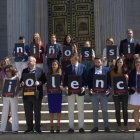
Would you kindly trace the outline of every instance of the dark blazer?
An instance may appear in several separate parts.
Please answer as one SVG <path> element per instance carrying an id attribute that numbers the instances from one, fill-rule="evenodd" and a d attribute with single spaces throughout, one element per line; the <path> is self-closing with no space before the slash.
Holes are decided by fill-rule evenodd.
<path id="1" fill-rule="evenodd" d="M 36 91 L 38 94 L 38 99 L 42 99 L 43 97 L 43 85 L 46 81 L 46 79 L 45 74 L 44 74 L 42 69 L 38 67 L 36 67 L 35 73 L 35 77 L 38 82 L 39 80 L 39 85 L 37 87 L 37 91 Z M 24 73 L 29 73 L 30 72 L 28 68 L 25 68 L 22 73 L 22 76 L 20 80 L 20 84 L 23 80 L 23 77 Z M 24 95 L 23 98 L 24 99 L 28 98 L 26 97 L 28 96 L 25 97 Z"/>
<path id="2" fill-rule="evenodd" d="M 82 77 L 82 86 L 86 86 L 87 85 L 86 80 L 86 66 L 80 63 L 78 63 L 77 75 L 83 76 Z M 72 65 L 68 65 L 65 70 L 64 78 L 63 80 L 63 84 L 64 88 L 66 86 L 68 86 L 68 76 L 73 74 L 73 70 Z"/>
<path id="3" fill-rule="evenodd" d="M 87 81 L 89 89 L 92 89 L 93 87 L 93 77 L 95 74 L 95 67 L 93 67 L 89 70 L 88 77 Z M 106 91 L 109 87 L 110 83 L 110 79 L 109 68 L 107 67 L 102 67 L 102 75 L 107 75 L 107 88 Z"/>
<path id="4" fill-rule="evenodd" d="M 131 71 L 129 75 L 128 84 L 129 87 L 136 87 L 136 69 L 135 69 Z"/>
<path id="5" fill-rule="evenodd" d="M 130 42 L 128 42 L 128 39 L 127 39 L 123 39 L 125 40 L 121 40 L 119 50 L 119 55 L 122 56 L 124 54 L 123 49 L 123 45 Z M 138 54 L 136 53 L 140 53 L 140 45 L 135 39 L 134 41 L 135 53 Z"/>

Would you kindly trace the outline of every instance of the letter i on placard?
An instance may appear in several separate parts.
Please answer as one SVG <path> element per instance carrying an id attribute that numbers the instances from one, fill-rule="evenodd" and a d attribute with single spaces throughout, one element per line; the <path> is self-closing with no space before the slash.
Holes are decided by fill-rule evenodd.
<path id="1" fill-rule="evenodd" d="M 11 92 L 12 85 L 12 81 L 10 81 L 9 84 L 8 88 L 8 92 Z"/>
<path id="2" fill-rule="evenodd" d="M 33 54 L 36 54 L 36 46 L 34 44 L 33 49 Z"/>
<path id="3" fill-rule="evenodd" d="M 52 77 L 52 87 L 55 88 L 56 88 L 55 81 L 55 77 Z"/>
<path id="4" fill-rule="evenodd" d="M 131 52 L 130 47 L 130 43 L 128 46 L 128 52 L 130 55 Z"/>

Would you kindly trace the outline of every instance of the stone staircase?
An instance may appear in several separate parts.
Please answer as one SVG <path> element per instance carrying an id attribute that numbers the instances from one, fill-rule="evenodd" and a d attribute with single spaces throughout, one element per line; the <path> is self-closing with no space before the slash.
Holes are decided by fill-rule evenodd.
<path id="1" fill-rule="evenodd" d="M 41 128 L 43 132 L 49 132 L 50 128 L 49 114 L 48 109 L 47 96 L 44 96 L 42 104 L 41 118 Z M 93 119 L 92 115 L 93 113 L 91 101 L 90 103 L 88 99 L 88 102 L 85 101 L 85 111 L 84 109 L 85 117 L 85 129 L 87 132 L 91 130 L 93 127 Z M 68 123 L 68 108 L 67 97 L 65 96 L 63 96 L 62 112 L 61 127 L 61 132 L 66 132 L 68 129 L 69 128 Z M 20 130 L 18 131 L 22 132 L 26 130 L 25 115 L 23 106 L 22 97 L 21 96 L 18 98 L 19 102 L 18 107 L 19 122 Z M 115 132 L 117 126 L 115 116 L 114 103 L 111 101 L 109 101 L 108 104 L 109 105 L 108 110 L 109 116 L 110 128 L 112 132 Z M 132 111 L 130 106 L 129 105 L 128 113 L 129 118 L 128 122 L 129 131 L 135 131 L 134 122 L 134 121 L 132 118 Z M 102 117 L 102 113 L 100 109 L 99 112 L 99 127 L 100 131 L 103 131 L 104 129 L 103 121 Z M 75 104 L 75 130 L 78 131 L 78 112 L 76 108 L 76 102 Z M 0 97 L 0 119 L 1 117 L 2 103 L 2 99 Z M 55 123 L 57 123 L 56 118 L 54 122 Z M 9 131 L 9 126 L 8 129 Z M 123 120 L 122 121 L 123 123 Z"/>

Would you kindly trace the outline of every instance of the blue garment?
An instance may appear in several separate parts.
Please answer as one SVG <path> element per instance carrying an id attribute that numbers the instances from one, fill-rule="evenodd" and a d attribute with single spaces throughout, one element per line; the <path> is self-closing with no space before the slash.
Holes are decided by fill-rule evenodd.
<path id="1" fill-rule="evenodd" d="M 78 63 L 78 65 L 76 73 L 77 76 L 81 76 L 82 78 L 82 86 L 86 86 L 87 85 L 86 80 L 87 75 L 86 74 L 86 66 L 80 63 Z M 64 79 L 64 83 L 63 81 L 64 87 L 67 86 L 68 86 L 68 76 L 73 74 L 73 66 L 72 65 L 68 65 L 65 70 Z"/>
<path id="2" fill-rule="evenodd" d="M 48 93 L 48 104 L 49 112 L 52 113 L 61 113 L 62 105 L 61 106 L 62 102 L 62 94 L 60 93 Z"/>
<path id="3" fill-rule="evenodd" d="M 104 127 L 109 128 L 108 117 L 108 111 L 107 113 L 108 107 L 108 97 L 104 94 L 106 93 L 94 93 L 96 94 L 92 95 L 92 99 L 93 111 L 93 116 L 94 124 L 94 128 L 97 127 L 98 127 L 98 117 L 99 103 L 100 102 L 102 112 L 103 116 L 104 123 Z"/>
<path id="4" fill-rule="evenodd" d="M 24 52 L 25 50 L 24 55 L 20 56 L 15 56 L 15 47 L 13 53 L 13 54 L 15 57 L 15 62 L 26 62 L 28 59 L 29 54 L 30 56 L 30 49 L 28 45 L 25 45 L 24 48 Z"/>

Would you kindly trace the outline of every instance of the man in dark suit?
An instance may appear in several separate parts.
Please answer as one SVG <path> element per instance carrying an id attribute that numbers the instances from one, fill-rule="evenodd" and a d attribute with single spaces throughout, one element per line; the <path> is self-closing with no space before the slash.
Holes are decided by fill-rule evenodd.
<path id="1" fill-rule="evenodd" d="M 79 131 L 80 133 L 84 133 L 84 97 L 83 90 L 84 92 L 84 87 L 86 84 L 86 69 L 85 65 L 81 64 L 78 62 L 79 58 L 80 57 L 76 54 L 75 54 L 73 55 L 72 55 L 70 60 L 71 62 L 71 64 L 66 67 L 64 77 L 64 86 L 67 90 L 68 86 L 68 78 L 70 75 L 81 76 L 82 78 L 82 88 L 81 92 L 75 94 L 73 93 L 68 93 L 67 91 L 68 95 L 68 108 L 69 116 L 68 114 L 69 120 L 69 128 L 68 133 L 73 133 L 74 131 L 74 112 L 75 100 L 77 100 L 78 116 L 78 121 Z"/>
<path id="2" fill-rule="evenodd" d="M 35 130 L 37 133 L 41 134 L 41 128 L 40 130 L 41 123 L 40 125 L 41 121 L 41 106 L 43 95 L 43 90 L 42 86 L 44 82 L 45 84 L 45 75 L 43 74 L 43 70 L 37 67 L 36 66 L 36 59 L 34 57 L 30 56 L 28 59 L 27 64 L 28 62 L 28 66 L 27 68 L 23 70 L 21 80 L 20 79 L 21 86 L 24 86 L 25 82 L 24 84 L 23 78 L 25 73 L 33 73 L 35 74 L 35 78 L 36 80 L 34 84 L 35 84 L 36 88 L 36 90 L 32 92 L 36 92 L 35 93 L 34 95 L 24 95 L 24 90 L 23 93 L 23 100 L 25 112 L 26 122 L 27 126 L 27 130 L 23 133 L 31 133 Z M 35 120 L 35 125 L 33 125 L 33 112 L 34 110 Z"/>
<path id="3" fill-rule="evenodd" d="M 124 47 L 126 47 L 126 51 L 127 50 L 130 44 L 134 44 L 134 47 L 133 45 L 135 52 L 135 54 L 138 54 L 140 51 L 140 45 L 134 38 L 134 34 L 132 29 L 127 29 L 126 33 L 127 37 L 126 39 L 122 40 L 121 39 L 119 51 L 119 55 L 124 57 L 125 63 L 129 72 L 134 68 L 134 55 L 124 55 L 124 49 L 125 51 Z"/>
<path id="4" fill-rule="evenodd" d="M 110 84 L 109 80 L 110 82 L 109 73 L 109 69 L 108 67 L 104 67 L 102 66 L 102 62 L 101 57 L 95 57 L 94 60 L 94 64 L 95 66 L 89 70 L 88 78 L 87 80 L 90 93 L 92 101 L 93 109 L 93 113 L 94 127 L 91 131 L 91 133 L 98 132 L 98 117 L 99 103 L 100 103 L 103 115 L 104 124 L 105 130 L 105 132 L 110 132 L 108 120 L 108 111 L 107 113 L 108 107 L 108 101 L 109 89 L 110 91 L 109 86 Z M 93 88 L 93 77 L 95 77 L 95 75 L 106 75 L 107 81 L 106 79 L 107 83 L 107 88 L 103 91 L 97 91 L 94 89 Z"/>

